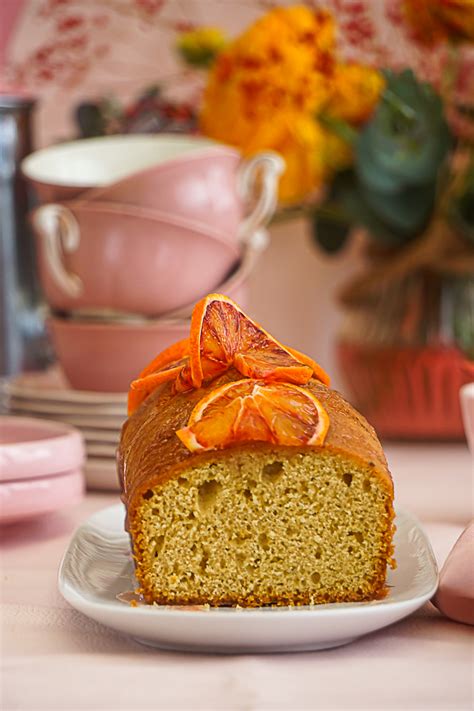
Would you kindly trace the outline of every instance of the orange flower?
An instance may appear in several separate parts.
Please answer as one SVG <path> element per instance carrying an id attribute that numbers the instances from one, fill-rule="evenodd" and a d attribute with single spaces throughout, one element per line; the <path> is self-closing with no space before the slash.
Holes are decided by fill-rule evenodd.
<path id="1" fill-rule="evenodd" d="M 350 150 L 346 144 L 317 122 L 317 115 L 323 111 L 343 120 L 359 123 L 369 116 L 383 87 L 383 80 L 377 71 L 354 64 L 337 64 L 334 21 L 330 13 L 324 10 L 315 10 L 305 6 L 275 8 L 252 25 L 219 55 L 210 73 L 200 116 L 200 125 L 203 133 L 217 140 L 237 146 L 245 156 L 261 150 L 276 150 L 286 160 L 286 170 L 280 182 L 280 199 L 284 202 L 296 202 L 327 181 L 335 167 L 350 163 Z"/>
<path id="2" fill-rule="evenodd" d="M 474 41 L 474 0 L 403 0 L 403 8 L 405 17 L 417 40 L 426 45 L 431 45 L 443 41 Z"/>
<path id="3" fill-rule="evenodd" d="M 332 82 L 332 93 L 325 110 L 329 115 L 346 121 L 351 124 L 357 125 L 362 123 L 370 117 L 378 101 L 385 84 L 383 77 L 377 70 L 357 64 L 340 64 L 335 67 Z"/>
<path id="4" fill-rule="evenodd" d="M 290 201 L 297 199 L 321 182 L 322 176 L 315 153 L 321 142 L 321 131 L 312 117 L 328 100 L 330 93 L 330 71 L 334 63 L 334 24 L 331 15 L 324 11 L 313 11 L 303 5 L 289 8 L 277 8 L 261 18 L 220 54 L 210 74 L 200 118 L 202 131 L 211 137 L 238 146 L 246 156 L 262 149 L 273 149 L 279 151 L 287 161 L 287 170 L 281 184 L 281 199 Z"/>

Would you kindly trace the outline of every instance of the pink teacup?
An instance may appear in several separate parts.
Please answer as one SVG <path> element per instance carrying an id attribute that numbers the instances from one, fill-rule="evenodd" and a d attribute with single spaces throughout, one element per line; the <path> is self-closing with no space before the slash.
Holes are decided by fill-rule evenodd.
<path id="1" fill-rule="evenodd" d="M 190 325 L 189 321 L 184 319 L 178 320 L 134 321 L 118 323 L 104 323 L 55 317 L 49 319 L 48 323 L 57 357 L 71 386 L 75 389 L 106 392 L 127 392 L 130 383 L 157 354 L 171 344 L 188 336 Z"/>
<path id="2" fill-rule="evenodd" d="M 24 174 L 34 186 L 42 202 L 57 201 L 79 196 L 83 200 L 116 203 L 143 207 L 191 220 L 202 229 L 209 227 L 219 231 L 234 243 L 268 221 L 275 210 L 277 179 L 283 168 L 283 160 L 275 153 L 262 153 L 243 163 L 239 152 L 233 148 L 199 137 L 160 134 L 143 136 L 114 136 L 82 140 L 51 147 L 32 154 L 23 161 L 22 168 Z M 247 203 L 258 194 L 251 213 L 244 218 Z M 257 191 L 254 185 L 258 178 Z"/>
<path id="3" fill-rule="evenodd" d="M 50 146 L 32 153 L 23 160 L 21 166 L 24 175 L 34 187 L 41 203 L 61 200 L 65 197 L 76 196 L 92 188 L 103 188 L 139 172 L 182 155 L 191 155 L 196 151 L 216 144 L 208 140 L 191 137 L 162 134 L 160 135 L 120 135 L 77 140 Z"/>
<path id="4" fill-rule="evenodd" d="M 198 299 L 221 283 L 239 258 L 239 249 L 227 241 L 216 231 L 202 231 L 194 223 L 142 208 L 105 203 L 76 201 L 71 203 L 45 205 L 35 211 L 32 218 L 38 241 L 40 279 L 48 302 L 55 310 L 106 309 L 155 316 L 177 309 Z"/>
<path id="5" fill-rule="evenodd" d="M 249 289 L 249 279 L 262 254 L 269 244 L 269 234 L 264 230 L 260 230 L 249 237 L 248 241 L 243 245 L 241 257 L 224 281 L 215 287 L 214 291 L 225 295 L 237 302 L 244 310 L 248 307 Z M 121 312 L 113 309 L 95 308 L 82 308 L 68 311 L 67 317 L 76 320 L 91 320 L 104 323 L 114 323 L 136 321 L 144 322 L 143 315 L 130 312 Z M 196 299 L 188 304 L 159 317 L 159 319 L 174 320 L 189 319 L 196 303 Z"/>
<path id="6" fill-rule="evenodd" d="M 233 271 L 229 274 L 228 278 L 217 287 L 214 291 L 225 295 L 234 300 L 239 306 L 245 310 L 248 305 L 249 290 L 248 288 L 250 276 L 262 254 L 269 244 L 269 234 L 264 230 L 258 230 L 251 235 L 243 246 L 241 258 Z M 195 301 L 167 315 L 168 317 L 177 318 L 188 318 L 191 316 L 195 303 Z"/>
<path id="7" fill-rule="evenodd" d="M 115 323 L 107 319 L 110 315 L 95 314 L 96 321 L 86 314 L 71 318 L 51 317 L 48 323 L 57 356 L 69 382 L 73 388 L 81 390 L 109 391 L 122 392 L 127 390 L 130 382 L 159 352 L 176 341 L 189 336 L 192 304 L 170 317 L 149 320 L 135 317 L 131 318 L 117 317 Z M 217 287 L 217 291 L 232 298 L 246 308 L 248 278 L 258 259 L 268 242 L 267 233 L 254 233 L 245 248 L 240 264 L 227 280 Z"/>

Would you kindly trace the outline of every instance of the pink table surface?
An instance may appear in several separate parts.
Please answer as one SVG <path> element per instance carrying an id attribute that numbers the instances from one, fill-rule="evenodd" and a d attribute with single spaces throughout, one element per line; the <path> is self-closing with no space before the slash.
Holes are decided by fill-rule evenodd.
<path id="1" fill-rule="evenodd" d="M 209 710 L 259 710 L 340 709 L 404 709 L 473 709 L 473 686 L 474 628 L 446 620 L 429 604 L 409 618 L 348 646 L 323 652 L 270 655 L 216 656 L 165 652 L 144 647 L 80 615 L 61 598 L 56 583 L 58 564 L 74 528 L 91 513 L 117 501 L 117 496 L 90 492 L 84 502 L 70 511 L 28 524 L 11 526 L 2 531 L 1 667 L 0 706 L 3 710 L 65 711 L 110 709 Z M 473 463 L 464 445 L 389 445 L 386 449 L 396 486 L 398 504 L 413 511 L 425 525 L 440 566 L 472 513 Z"/>

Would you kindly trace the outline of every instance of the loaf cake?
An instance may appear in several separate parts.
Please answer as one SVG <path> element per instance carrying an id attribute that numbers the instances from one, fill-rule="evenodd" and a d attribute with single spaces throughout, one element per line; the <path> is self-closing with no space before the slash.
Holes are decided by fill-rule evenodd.
<path id="1" fill-rule="evenodd" d="M 326 374 L 313 360 L 277 342 L 227 298 L 212 294 L 200 303 L 193 314 L 190 338 L 165 351 L 146 368 L 130 388 L 130 416 L 123 428 L 118 457 L 122 491 L 140 591 L 147 602 L 162 604 L 229 606 L 293 605 L 372 600 L 386 595 L 386 567 L 392 564 L 393 486 L 382 449 L 373 429 L 337 392 L 329 388 Z"/>

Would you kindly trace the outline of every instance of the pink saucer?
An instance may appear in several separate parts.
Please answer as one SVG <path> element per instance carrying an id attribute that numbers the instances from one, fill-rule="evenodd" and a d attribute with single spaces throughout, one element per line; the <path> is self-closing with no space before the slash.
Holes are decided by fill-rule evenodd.
<path id="1" fill-rule="evenodd" d="M 19 480 L 32 479 L 62 474 L 79 470 L 83 464 L 85 459 L 84 447 L 82 437 L 79 431 L 73 427 L 62 423 L 41 419 L 11 416 L 0 416 L 0 482 L 15 482 Z"/>
<path id="2" fill-rule="evenodd" d="M 9 524 L 20 520 L 32 518 L 40 515 L 63 509 L 77 503 L 82 499 L 84 488 L 84 481 L 82 471 L 78 469 L 66 473 L 48 477 L 39 477 L 31 480 L 21 481 L 0 482 L 0 524 Z"/>

